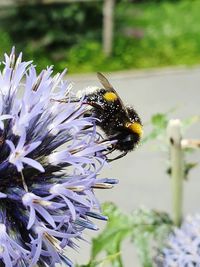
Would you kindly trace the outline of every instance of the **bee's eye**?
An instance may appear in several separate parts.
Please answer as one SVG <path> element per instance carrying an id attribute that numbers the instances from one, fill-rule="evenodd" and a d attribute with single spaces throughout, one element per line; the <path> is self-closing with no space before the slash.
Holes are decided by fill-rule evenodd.
<path id="1" fill-rule="evenodd" d="M 127 136 L 122 140 L 124 144 L 125 143 L 132 141 L 132 135 L 129 135 Z"/>

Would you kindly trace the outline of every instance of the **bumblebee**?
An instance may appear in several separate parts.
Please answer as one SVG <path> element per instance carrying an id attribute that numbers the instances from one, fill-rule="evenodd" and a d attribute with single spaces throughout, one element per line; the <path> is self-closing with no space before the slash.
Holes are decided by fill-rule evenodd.
<path id="1" fill-rule="evenodd" d="M 112 151 L 117 150 L 122 153 L 113 159 L 110 159 L 110 161 L 118 159 L 126 155 L 126 154 L 134 149 L 140 140 L 142 135 L 142 124 L 140 119 L 136 111 L 131 107 L 124 105 L 121 99 L 113 87 L 102 73 L 97 73 L 98 78 L 103 87 L 96 90 L 90 93 L 86 93 L 83 102 L 91 106 L 91 115 L 97 118 L 98 120 L 96 124 L 100 127 L 107 136 L 108 140 L 113 141 L 113 140 L 117 141 L 113 144 L 109 153 L 114 152 Z"/>

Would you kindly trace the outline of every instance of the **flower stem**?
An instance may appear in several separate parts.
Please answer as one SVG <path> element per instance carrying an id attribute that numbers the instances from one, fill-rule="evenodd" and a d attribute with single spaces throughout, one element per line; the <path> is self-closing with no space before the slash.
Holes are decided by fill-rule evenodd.
<path id="1" fill-rule="evenodd" d="M 172 200 L 172 217 L 176 226 L 180 226 L 182 218 L 183 195 L 184 168 L 183 157 L 183 153 L 181 145 L 181 124 L 180 120 L 170 120 L 168 127 L 168 133 L 170 144 L 171 167 L 171 178 Z"/>

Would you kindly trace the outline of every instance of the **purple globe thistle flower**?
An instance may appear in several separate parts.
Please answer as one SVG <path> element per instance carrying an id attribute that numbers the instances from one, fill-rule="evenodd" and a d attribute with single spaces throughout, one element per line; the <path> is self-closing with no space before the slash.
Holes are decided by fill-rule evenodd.
<path id="1" fill-rule="evenodd" d="M 195 267 L 200 266 L 200 214 L 192 217 L 188 216 L 185 221 L 182 225 L 180 229 L 176 228 L 167 241 L 167 247 L 163 249 L 159 262 L 158 266 L 169 267 Z"/>
<path id="2" fill-rule="evenodd" d="M 21 53 L 17 59 L 13 48 L 10 56 L 5 55 L 4 69 L 0 74 L 0 181 L 0 266 L 12 267 L 53 266 L 57 263 L 63 263 L 67 266 L 73 266 L 72 262 L 67 258 L 65 247 L 76 247 L 75 241 L 81 238 L 82 233 L 85 228 L 96 230 L 98 229 L 89 218 L 106 219 L 100 212 L 100 207 L 93 191 L 94 188 L 111 188 L 117 180 L 107 178 L 97 179 L 97 175 L 106 161 L 105 152 L 111 144 L 103 139 L 96 131 L 94 118 L 84 116 L 88 107 L 80 102 L 76 103 L 70 102 L 70 84 L 63 80 L 64 73 L 52 76 L 52 68 L 50 67 L 43 71 L 37 76 L 35 68 L 30 62 L 23 62 Z M 66 98 L 68 102 L 62 103 L 55 100 Z"/>

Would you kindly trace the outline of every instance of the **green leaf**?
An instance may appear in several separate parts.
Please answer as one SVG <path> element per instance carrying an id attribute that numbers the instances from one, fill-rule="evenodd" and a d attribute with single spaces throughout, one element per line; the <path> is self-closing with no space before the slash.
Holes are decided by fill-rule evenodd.
<path id="1" fill-rule="evenodd" d="M 151 122 L 153 126 L 157 128 L 164 129 L 167 127 L 168 119 L 166 114 L 160 113 L 156 113 L 158 114 L 153 115 L 151 119 Z"/>
<path id="2" fill-rule="evenodd" d="M 107 203 L 103 205 L 104 214 L 108 216 L 109 218 L 107 225 L 105 229 L 97 238 L 93 239 L 92 250 L 92 259 L 96 259 L 96 258 L 100 252 L 104 251 L 108 255 L 116 255 L 116 257 L 110 257 L 110 261 L 112 262 L 112 266 L 119 267 L 123 266 L 122 265 L 121 257 L 119 252 L 120 252 L 121 243 L 127 236 L 131 234 L 132 228 L 132 220 L 129 216 L 122 213 L 114 204 L 110 203 Z"/>
<path id="3" fill-rule="evenodd" d="M 76 265 L 76 267 L 94 267 L 98 266 L 100 267 L 107 266 L 106 264 L 111 262 L 112 260 L 112 266 L 117 266 L 115 267 L 120 266 L 122 265 L 119 265 L 119 261 L 116 261 L 114 264 L 114 259 L 117 259 L 120 253 L 121 252 L 117 253 L 112 255 L 110 255 L 103 259 L 98 261 L 90 261 L 88 264 L 84 265 Z"/>
<path id="4" fill-rule="evenodd" d="M 153 267 L 152 262 L 154 250 L 152 244 L 154 241 L 154 247 L 160 248 L 167 235 L 168 235 L 172 228 L 172 222 L 170 218 L 167 213 L 151 210 L 144 208 L 137 209 L 133 214 L 127 215 L 121 212 L 115 205 L 110 203 L 106 203 L 103 207 L 104 213 L 110 218 L 105 229 L 97 238 L 93 239 L 92 246 L 92 258 L 91 262 L 95 262 L 96 266 L 102 267 L 109 262 L 110 266 L 115 267 L 122 267 L 123 265 L 120 252 L 122 242 L 127 238 L 131 238 L 135 246 L 142 265 L 144 267 Z M 103 260 L 97 262 L 97 258 L 102 252 L 106 253 L 107 257 Z M 94 267 L 91 264 L 86 267 Z"/>
<path id="5" fill-rule="evenodd" d="M 142 266 L 145 267 L 152 267 L 152 261 L 150 253 L 150 239 L 151 237 L 149 233 L 145 235 L 137 235 L 134 239 L 134 244 L 136 248 L 137 254 L 140 260 Z"/>
<path id="6" fill-rule="evenodd" d="M 166 139 L 166 130 L 168 122 L 168 114 L 172 112 L 174 110 L 171 110 L 166 113 L 160 113 L 154 114 L 151 118 L 150 122 L 153 128 L 151 132 L 143 138 L 142 143 L 144 143 L 148 141 L 157 139 L 159 136 L 159 139 Z"/>

